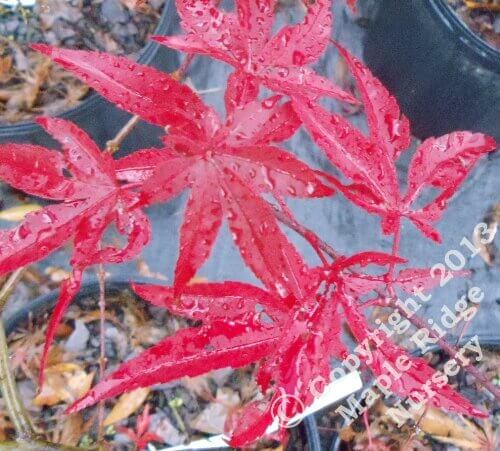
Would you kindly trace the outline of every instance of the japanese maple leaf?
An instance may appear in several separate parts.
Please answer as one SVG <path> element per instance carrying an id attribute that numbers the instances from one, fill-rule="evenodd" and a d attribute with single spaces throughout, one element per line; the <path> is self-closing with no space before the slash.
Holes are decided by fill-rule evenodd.
<path id="1" fill-rule="evenodd" d="M 167 137 L 166 144 L 173 144 L 171 155 L 158 164 L 151 176 L 143 183 L 142 192 L 146 203 L 164 201 L 187 188 L 191 188 L 183 224 L 180 231 L 180 252 L 175 271 L 175 286 L 180 289 L 193 277 L 209 255 L 219 231 L 223 219 L 227 219 L 234 240 L 245 262 L 266 286 L 284 297 L 290 294 L 300 297 L 300 272 L 297 268 L 297 263 L 300 259 L 296 251 L 280 230 L 271 208 L 260 194 L 270 193 L 279 198 L 283 196 L 314 197 L 329 195 L 331 191 L 319 183 L 313 171 L 290 154 L 274 146 L 255 142 L 255 136 L 261 135 L 264 127 L 259 127 L 254 134 L 250 125 L 240 134 L 239 116 L 244 116 L 243 112 L 256 109 L 255 101 L 235 111 L 230 126 L 221 127 L 207 143 L 198 142 L 196 146 L 185 148 L 184 139 L 178 146 L 172 134 Z M 137 166 L 133 156 L 120 166 L 124 174 Z M 276 131 L 283 134 L 283 127 Z M 143 159 L 138 153 L 137 158 Z"/>
<path id="2" fill-rule="evenodd" d="M 482 156 L 496 148 L 496 143 L 491 137 L 478 133 L 459 131 L 437 138 L 429 138 L 418 147 L 411 162 L 408 173 L 408 189 L 406 195 L 401 194 L 397 177 L 396 162 L 400 154 L 410 146 L 409 122 L 401 113 L 396 100 L 365 66 L 336 43 L 356 79 L 365 107 L 369 131 L 369 136 L 364 135 L 342 116 L 330 112 L 304 97 L 294 96 L 294 107 L 314 140 L 332 162 L 351 183 L 345 187 L 334 179 L 329 179 L 349 199 L 367 211 L 381 216 L 383 233 L 393 234 L 401 217 L 407 217 L 429 238 L 439 242 L 440 237 L 431 224 L 440 218 L 450 199 Z M 426 188 L 434 188 L 440 191 L 439 195 L 422 208 L 414 209 L 413 205 Z"/>
<path id="3" fill-rule="evenodd" d="M 225 62 L 236 69 L 227 84 L 243 89 L 254 80 L 277 92 L 285 94 L 300 94 L 312 98 L 323 96 L 335 97 L 346 101 L 357 102 L 352 96 L 344 92 L 327 79 L 318 75 L 306 65 L 318 60 L 327 47 L 331 33 L 332 21 L 331 0 L 319 0 L 306 2 L 307 12 L 302 23 L 283 27 L 275 36 L 271 36 L 277 0 L 236 0 L 236 13 L 226 12 L 218 8 L 215 0 L 176 0 L 177 8 L 185 34 L 181 36 L 154 36 L 154 40 L 169 47 L 189 53 L 203 54 Z"/>
<path id="4" fill-rule="evenodd" d="M 247 284 L 238 282 L 195 284 L 186 287 L 180 295 L 174 295 L 174 287 L 151 285 L 133 285 L 134 290 L 143 298 L 156 306 L 166 308 L 173 313 L 195 321 L 202 321 L 201 327 L 192 327 L 180 330 L 174 335 L 167 337 L 138 356 L 126 362 L 119 368 L 94 387 L 88 393 L 69 408 L 71 412 L 83 409 L 101 400 L 110 398 L 137 388 L 170 381 L 185 376 L 193 377 L 212 370 L 229 366 L 236 368 L 244 366 L 261 359 L 272 352 L 277 344 L 280 333 L 276 325 L 283 322 L 294 300 L 281 298 L 275 294 Z"/>
<path id="5" fill-rule="evenodd" d="M 25 144 L 0 144 L 0 178 L 13 187 L 29 194 L 59 202 L 28 215 L 20 225 L 13 229 L 0 231 L 0 275 L 40 260 L 73 238 L 74 246 L 71 262 L 73 271 L 69 278 L 62 282 L 58 301 L 48 327 L 44 352 L 41 365 L 41 379 L 49 347 L 53 339 L 56 327 L 75 294 L 79 291 L 83 271 L 87 266 L 103 262 L 118 263 L 135 257 L 150 239 L 150 224 L 144 213 L 136 205 L 139 198 L 130 186 L 124 186 L 116 179 L 114 163 L 110 154 L 101 151 L 85 132 L 69 121 L 53 118 L 40 118 L 36 121 L 61 143 L 63 152 Z M 127 235 L 128 243 L 122 250 L 113 247 L 99 248 L 102 236 L 110 223 L 115 223 L 120 233 Z"/>
<path id="6" fill-rule="evenodd" d="M 171 77 L 148 67 L 135 64 L 124 58 L 92 52 L 55 49 L 38 45 L 37 49 L 50 56 L 121 107 L 163 126 L 169 126 L 169 133 L 164 140 L 166 149 L 137 152 L 117 163 L 118 177 L 124 180 L 142 183 L 142 203 L 167 201 L 189 187 L 190 191 L 184 222 L 180 232 L 180 252 L 175 271 L 175 286 L 179 292 L 207 259 L 218 234 L 223 218 L 227 219 L 234 239 L 245 262 L 266 286 L 285 297 L 290 294 L 300 297 L 301 271 L 297 269 L 298 253 L 280 230 L 271 208 L 260 194 L 270 193 L 275 196 L 318 197 L 332 195 L 332 190 L 321 183 L 313 170 L 287 152 L 271 144 L 289 138 L 301 124 L 289 101 L 283 103 L 280 95 L 256 101 L 253 90 L 237 94 L 229 87 L 226 96 L 228 119 L 224 124 L 211 108 L 205 105 L 194 92 Z M 173 99 L 164 97 L 171 94 Z"/>
<path id="7" fill-rule="evenodd" d="M 137 449 L 141 451 L 147 449 L 147 444 L 154 441 L 156 442 L 163 443 L 163 439 L 155 433 L 149 430 L 150 427 L 151 417 L 149 413 L 150 407 L 147 403 L 142 413 L 138 416 L 135 430 L 121 426 L 117 426 L 117 431 L 127 436 L 135 445 Z"/>
<path id="8" fill-rule="evenodd" d="M 260 361 L 257 379 L 263 391 L 275 390 L 272 400 L 281 393 L 297 394 L 304 403 L 309 404 L 313 399 L 309 384 L 314 375 L 320 374 L 329 380 L 329 356 L 344 356 L 346 351 L 340 340 L 340 317 L 335 304 L 323 301 L 324 297 L 315 295 L 321 282 L 316 271 L 307 270 L 307 283 L 303 288 L 304 295 L 299 299 L 291 295 L 284 299 L 273 292 L 238 282 L 196 284 L 186 287 L 178 297 L 173 287 L 152 285 L 134 285 L 135 292 L 155 306 L 166 308 L 173 313 L 202 323 L 201 327 L 191 327 L 180 331 L 123 364 L 120 368 L 100 382 L 86 395 L 69 408 L 69 412 L 80 410 L 97 402 L 143 386 L 168 382 L 183 376 L 196 376 L 214 369 L 230 366 L 236 368 Z M 381 264 L 401 262 L 401 259 L 374 252 L 350 257 L 330 269 L 329 276 L 331 280 L 344 268 L 354 265 L 365 265 L 375 261 Z M 258 419 L 260 426 L 236 434 L 233 445 L 250 443 L 263 434 L 270 423 L 267 417 Z M 299 368 L 297 373 L 288 369 Z"/>

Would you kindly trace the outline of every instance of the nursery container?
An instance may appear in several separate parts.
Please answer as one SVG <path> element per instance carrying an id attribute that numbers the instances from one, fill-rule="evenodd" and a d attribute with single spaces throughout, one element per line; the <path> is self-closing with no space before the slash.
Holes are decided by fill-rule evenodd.
<path id="1" fill-rule="evenodd" d="M 481 349 L 484 349 L 492 351 L 496 350 L 496 351 L 500 350 L 500 336 L 491 336 L 479 336 L 478 338 Z M 342 449 L 341 447 L 342 441 L 339 436 L 335 434 L 328 451 L 338 451 Z M 435 346 L 430 346 L 429 351 L 424 354 L 435 353 L 444 353 L 436 344 Z M 461 339 L 459 343 L 455 348 L 459 348 L 469 341 L 472 336 L 469 336 Z M 418 355 L 422 355 L 419 352 Z"/>
<path id="2" fill-rule="evenodd" d="M 95 92 L 91 92 L 79 105 L 60 114 L 59 117 L 73 121 L 86 131 L 99 145 L 104 146 L 108 140 L 113 138 L 130 117 L 128 113 L 118 109 Z M 13 142 L 22 142 L 45 146 L 53 146 L 57 145 L 36 123 L 30 121 L 4 125 L 0 124 L 0 143 Z M 176 69 L 178 63 L 176 54 L 165 47 L 149 41 L 140 52 L 136 61 L 142 64 L 154 66 L 168 72 Z M 161 133 L 160 129 L 149 124 L 140 123 L 123 144 L 126 149 L 149 147 L 158 143 L 158 138 Z M 161 35 L 167 34 L 178 20 L 174 2 L 166 1 L 158 24 L 154 34 Z"/>
<path id="3" fill-rule="evenodd" d="M 439 135 L 455 130 L 465 129 L 487 133 L 500 139 L 500 52 L 481 39 L 459 18 L 445 0 L 378 0 L 373 2 L 372 11 L 367 11 L 368 19 L 364 45 L 364 58 L 367 64 L 397 98 L 404 112 L 412 121 L 412 133 L 421 138 Z"/>
<path id="4" fill-rule="evenodd" d="M 5 319 L 5 330 L 7 336 L 23 325 L 27 323 L 29 319 L 41 316 L 50 313 L 55 305 L 59 295 L 59 290 L 54 290 L 37 298 Z M 310 415 L 304 419 L 301 424 L 296 427 L 300 429 L 299 435 L 304 441 L 309 451 L 321 451 L 321 447 L 319 437 L 317 425 L 314 416 Z M 106 281 L 105 287 L 106 291 L 106 295 L 116 295 L 130 288 L 130 279 L 111 278 Z M 90 296 L 98 298 L 99 294 L 99 284 L 97 280 L 89 280 L 83 284 L 74 301 Z M 133 282 L 140 283 L 156 283 L 159 281 L 145 278 L 135 278 Z"/>

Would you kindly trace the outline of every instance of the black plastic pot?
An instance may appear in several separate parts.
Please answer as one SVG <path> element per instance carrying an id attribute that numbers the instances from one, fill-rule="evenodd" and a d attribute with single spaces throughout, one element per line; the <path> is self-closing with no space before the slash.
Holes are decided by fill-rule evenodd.
<path id="1" fill-rule="evenodd" d="M 446 0 L 377 0 L 368 18 L 364 49 L 364 58 L 367 64 L 397 98 L 404 112 L 412 121 L 412 133 L 421 138 L 439 135 L 455 130 L 465 129 L 484 132 L 500 139 L 500 52 L 489 45 L 468 28 L 448 5 Z"/>
<path id="2" fill-rule="evenodd" d="M 500 336 L 478 336 L 479 343 L 482 349 L 494 350 L 498 350 L 500 347 Z M 336 433 L 332 440 L 328 451 L 337 451 L 341 450 L 341 446 L 342 442 L 339 436 Z M 429 350 L 426 354 L 433 353 L 444 353 L 436 344 L 435 346 L 431 346 Z M 457 347 L 459 348 L 470 340 L 471 336 L 462 338 Z"/>
<path id="3" fill-rule="evenodd" d="M 59 290 L 54 290 L 35 299 L 32 303 L 28 304 L 4 320 L 4 325 L 7 336 L 15 330 L 28 322 L 30 318 L 39 317 L 51 312 L 59 296 Z M 320 439 L 315 418 L 312 415 L 305 418 L 299 427 L 301 428 L 301 434 L 304 438 L 308 447 L 309 451 L 321 451 Z M 130 279 L 125 279 L 113 278 L 106 281 L 105 287 L 107 295 L 116 295 L 126 290 L 130 290 Z M 99 292 L 99 282 L 91 279 L 83 283 L 75 301 L 90 296 L 97 297 Z M 134 278 L 134 282 L 141 283 L 153 283 L 153 280 L 145 278 Z"/>
<path id="4" fill-rule="evenodd" d="M 113 138 L 130 117 L 128 113 L 120 110 L 96 93 L 92 92 L 79 105 L 60 114 L 60 117 L 73 121 L 89 133 L 92 138 L 103 147 L 109 139 Z M 0 143 L 13 142 L 22 142 L 52 147 L 57 144 L 47 135 L 45 131 L 33 121 L 6 125 L 0 125 Z M 165 71 L 172 71 L 178 66 L 178 56 L 172 51 L 151 41 L 141 51 L 137 59 L 138 63 L 154 66 Z M 149 124 L 140 123 L 124 143 L 124 149 L 145 148 L 158 144 L 161 133 L 160 129 Z M 174 2 L 166 0 L 155 34 L 164 35 L 172 32 L 173 28 L 178 21 Z"/>

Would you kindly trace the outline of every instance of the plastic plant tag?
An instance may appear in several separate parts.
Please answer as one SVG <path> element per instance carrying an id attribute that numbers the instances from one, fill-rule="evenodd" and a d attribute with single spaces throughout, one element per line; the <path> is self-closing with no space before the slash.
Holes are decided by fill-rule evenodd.
<path id="1" fill-rule="evenodd" d="M 15 7 L 19 6 L 24 7 L 32 7 L 36 4 L 36 0 L 0 0 L 0 5 L 8 6 L 11 7 Z"/>
<path id="2" fill-rule="evenodd" d="M 338 379 L 326 386 L 324 392 L 308 407 L 300 414 L 297 415 L 288 422 L 291 424 L 297 425 L 307 416 L 315 413 L 349 396 L 362 388 L 363 384 L 360 376 L 358 372 L 352 372 Z M 182 445 L 159 449 L 151 445 L 148 446 L 150 451 L 184 451 L 198 449 L 200 450 L 222 448 L 228 448 L 228 438 L 222 434 L 204 439 L 194 441 L 186 445 Z M 267 429 L 267 434 L 275 433 L 278 429 L 278 417 Z"/>

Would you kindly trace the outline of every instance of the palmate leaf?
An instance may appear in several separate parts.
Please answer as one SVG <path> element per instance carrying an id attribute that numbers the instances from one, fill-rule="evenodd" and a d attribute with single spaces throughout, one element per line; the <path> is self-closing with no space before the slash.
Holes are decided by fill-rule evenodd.
<path id="1" fill-rule="evenodd" d="M 293 296 L 284 299 L 272 292 L 239 282 L 205 283 L 189 286 L 177 297 L 174 287 L 153 285 L 133 285 L 135 292 L 152 304 L 195 321 L 202 321 L 202 327 L 184 329 L 126 363 L 96 386 L 85 396 L 70 407 L 69 411 L 74 412 L 116 395 L 136 388 L 170 381 L 186 375 L 195 376 L 211 370 L 227 366 L 238 367 L 254 362 L 258 363 L 256 377 L 265 398 L 261 401 L 249 404 L 231 431 L 231 446 L 246 446 L 262 436 L 273 420 L 276 408 L 284 408 L 289 419 L 313 401 L 313 395 L 321 391 L 330 378 L 330 357 L 344 359 L 348 352 L 341 340 L 343 318 L 339 314 L 341 306 L 356 339 L 362 342 L 372 330 L 362 315 L 344 293 L 347 270 L 372 265 L 384 266 L 402 263 L 405 259 L 378 252 L 365 252 L 348 257 L 342 257 L 327 270 L 307 272 L 307 285 L 302 286 L 300 299 Z M 403 397 L 409 389 L 417 389 L 435 373 L 423 360 L 416 359 L 405 380 L 396 383 L 393 390 Z M 433 386 L 437 394 L 434 402 L 470 415 L 483 414 L 450 388 Z M 381 374 L 383 358 L 392 361 L 405 353 L 386 339 L 382 350 L 373 350 L 374 361 L 366 362 L 376 374 Z M 304 403 L 275 406 L 284 395 L 292 395 Z M 318 289 L 324 282 L 337 284 L 337 291 L 316 294 Z M 409 270 L 402 275 L 410 279 L 416 274 L 422 277 L 418 270 Z"/>
<path id="2" fill-rule="evenodd" d="M 250 82 L 248 91 L 230 105 L 230 114 L 225 124 L 187 87 L 152 69 L 133 64 L 131 69 L 121 59 L 89 52 L 71 51 L 36 47 L 63 65 L 111 100 L 121 99 L 119 106 L 150 120 L 161 117 L 156 123 L 172 127 L 168 136 L 164 139 L 165 149 L 138 152 L 116 163 L 117 177 L 123 180 L 142 183 L 141 204 L 166 201 L 177 195 L 185 189 L 191 190 L 180 235 L 180 251 L 175 273 L 175 287 L 179 293 L 208 258 L 218 233 L 223 218 L 228 220 L 235 241 L 245 262 L 267 286 L 285 297 L 291 294 L 299 297 L 300 275 L 304 266 L 299 255 L 280 230 L 272 212 L 260 195 L 266 193 L 282 196 L 309 197 L 331 196 L 332 190 L 321 183 L 313 170 L 289 153 L 270 144 L 290 138 L 300 126 L 300 122 L 290 102 L 282 103 L 280 95 L 261 101 L 255 99 L 258 91 Z M 162 84 L 168 85 L 168 89 L 193 101 L 184 103 L 183 108 L 171 107 L 172 99 L 164 97 Z M 153 84 L 131 81 L 143 69 L 156 83 L 157 92 L 153 92 Z M 112 79 L 112 89 L 107 88 L 102 82 L 106 79 Z M 133 101 L 135 95 L 144 99 L 139 102 Z M 267 240 L 271 232 L 277 239 Z"/>
<path id="3" fill-rule="evenodd" d="M 274 91 L 285 94 L 299 94 L 312 98 L 319 96 L 328 96 L 338 98 L 345 101 L 357 103 L 355 99 L 325 78 L 318 75 L 306 65 L 318 60 L 328 46 L 332 23 L 331 0 L 317 0 L 307 4 L 307 10 L 303 23 L 285 26 L 273 37 L 271 36 L 276 0 L 236 0 L 236 13 L 223 12 L 210 0 L 195 2 L 188 0 L 176 0 L 177 8 L 186 34 L 181 36 L 157 36 L 152 39 L 166 46 L 192 54 L 197 53 L 206 55 L 225 62 L 235 67 L 238 80 L 243 80 L 242 74 L 246 74 Z"/>
<path id="4" fill-rule="evenodd" d="M 410 165 L 408 176 L 408 191 L 406 195 L 401 194 L 397 178 L 396 161 L 400 154 L 408 148 L 410 143 L 409 124 L 407 118 L 402 115 L 396 100 L 373 74 L 358 60 L 338 44 L 335 44 L 346 61 L 356 81 L 364 103 L 370 133 L 367 137 L 342 116 L 330 112 L 303 96 L 293 95 L 294 107 L 313 139 L 331 161 L 351 183 L 345 186 L 334 180 L 336 187 L 350 200 L 370 213 L 379 215 L 382 220 L 382 231 L 387 234 L 394 234 L 402 217 L 407 217 L 428 237 L 436 241 L 441 239 L 431 224 L 440 218 L 450 198 L 458 189 L 480 157 L 497 148 L 494 140 L 486 135 L 464 131 L 426 140 L 417 150 Z M 415 211 L 411 207 L 424 189 L 430 187 L 437 188 L 442 192 L 426 206 Z"/>
<path id="5" fill-rule="evenodd" d="M 46 341 L 40 369 L 40 378 L 43 383 L 43 372 L 48 352 L 58 325 L 65 311 L 79 289 L 83 270 L 88 266 L 103 262 L 114 262 L 119 263 L 136 256 L 150 239 L 150 227 L 148 219 L 137 207 L 137 194 L 122 187 L 116 178 L 114 163 L 109 154 L 102 153 L 88 135 L 73 124 L 63 119 L 41 118 L 37 122 L 48 131 L 53 137 L 61 142 L 63 153 L 53 150 L 21 144 L 6 144 L 0 146 L 0 176 L 8 183 L 18 189 L 60 202 L 31 214 L 17 227 L 0 233 L 0 273 L 4 274 L 18 267 L 30 264 L 43 258 L 73 238 L 74 248 L 71 263 L 74 269 L 69 278 L 62 283 L 58 301 L 48 327 Z M 106 229 L 113 222 L 117 224 L 118 230 L 127 237 L 127 245 L 122 249 L 111 247 L 100 249 L 99 244 Z M 64 171 L 70 173 L 71 177 L 65 176 Z"/>

